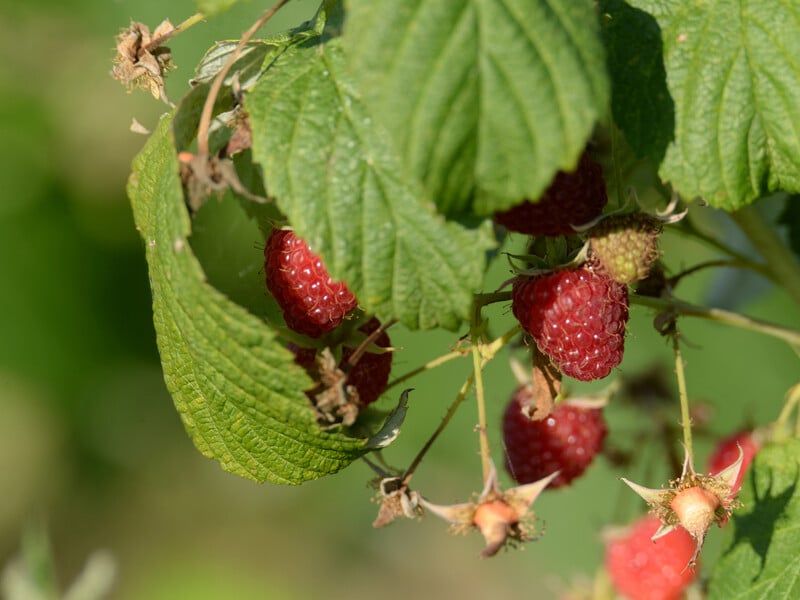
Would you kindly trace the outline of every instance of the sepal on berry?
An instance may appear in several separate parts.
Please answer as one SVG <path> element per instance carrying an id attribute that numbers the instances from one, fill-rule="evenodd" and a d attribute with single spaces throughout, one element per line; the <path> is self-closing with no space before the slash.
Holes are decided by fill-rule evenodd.
<path id="1" fill-rule="evenodd" d="M 559 475 L 557 471 L 537 481 L 504 491 L 498 487 L 496 470 L 493 464 L 483 490 L 476 501 L 450 505 L 438 505 L 421 498 L 420 502 L 425 509 L 450 522 L 457 533 L 465 532 L 477 527 L 485 539 L 486 545 L 481 554 L 483 558 L 493 556 L 508 542 L 524 542 L 533 539 L 528 522 L 532 516 L 530 509 L 531 505 L 552 480 Z"/>
<path id="2" fill-rule="evenodd" d="M 738 459 L 717 474 L 712 476 L 696 473 L 691 459 L 687 451 L 681 477 L 672 482 L 669 488 L 656 489 L 648 488 L 622 478 L 627 485 L 650 505 L 651 511 L 661 521 L 661 526 L 652 537 L 654 541 L 678 527 L 685 529 L 696 542 L 695 552 L 688 565 L 694 565 L 701 550 L 708 530 L 714 522 L 721 527 L 726 524 L 733 509 L 737 506 L 736 497 L 738 491 L 734 486 L 742 467 L 744 454 L 740 446 Z"/>

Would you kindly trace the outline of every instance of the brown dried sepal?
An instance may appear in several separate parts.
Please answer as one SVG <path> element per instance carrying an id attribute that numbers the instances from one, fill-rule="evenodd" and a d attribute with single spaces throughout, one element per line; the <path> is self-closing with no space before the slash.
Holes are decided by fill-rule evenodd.
<path id="1" fill-rule="evenodd" d="M 204 156 L 187 152 L 181 152 L 178 156 L 181 167 L 180 174 L 186 197 L 186 203 L 192 215 L 196 214 L 210 194 L 216 194 L 219 198 L 228 189 L 254 202 L 261 203 L 268 203 L 270 199 L 253 193 L 243 185 L 239 177 L 234 164 L 232 160 L 215 156 Z"/>
<path id="2" fill-rule="evenodd" d="M 347 374 L 337 366 L 337 362 L 329 348 L 325 348 L 317 357 L 317 364 L 321 391 L 313 395 L 314 406 L 318 422 L 324 426 L 334 427 L 338 425 L 349 426 L 354 424 L 359 412 L 360 407 L 358 389 L 354 386 L 346 384 Z"/>
<path id="3" fill-rule="evenodd" d="M 398 517 L 414 518 L 422 515 L 422 509 L 419 503 L 419 494 L 409 489 L 407 484 L 399 477 L 387 477 L 380 480 L 378 484 L 381 504 L 376 518 L 373 523 L 374 528 L 383 527 L 393 522 Z"/>
<path id="4" fill-rule="evenodd" d="M 112 77 L 120 81 L 130 92 L 135 86 L 149 91 L 153 97 L 171 105 L 165 90 L 164 74 L 174 66 L 170 49 L 164 45 L 176 31 L 169 20 L 164 20 L 152 34 L 147 26 L 141 23 L 133 22 L 116 37 L 116 47 L 117 53 L 113 61 Z"/>

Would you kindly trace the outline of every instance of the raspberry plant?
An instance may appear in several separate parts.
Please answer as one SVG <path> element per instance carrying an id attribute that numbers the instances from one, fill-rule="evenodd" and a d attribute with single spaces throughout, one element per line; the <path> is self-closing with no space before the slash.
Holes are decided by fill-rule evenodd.
<path id="1" fill-rule="evenodd" d="M 800 385 L 764 402 L 774 406 L 773 421 L 759 424 L 759 448 L 737 499 L 743 456 L 737 449 L 708 473 L 695 473 L 693 438 L 708 431 L 687 388 L 680 330 L 686 319 L 700 318 L 778 338 L 800 353 L 800 331 L 723 309 L 682 301 L 678 284 L 694 273 L 724 266 L 754 272 L 800 303 L 797 198 L 800 188 L 800 112 L 800 9 L 793 3 L 715 3 L 602 0 L 553 3 L 542 0 L 323 0 L 314 18 L 280 35 L 259 39 L 256 32 L 289 0 L 281 0 L 257 19 L 239 41 L 218 42 L 199 61 L 190 91 L 162 118 L 134 163 L 128 190 L 150 270 L 154 319 L 166 384 L 198 450 L 234 474 L 260 482 L 295 484 L 334 473 L 361 459 L 375 471 L 382 504 L 376 525 L 429 513 L 484 535 L 488 557 L 507 544 L 536 538 L 532 504 L 541 493 L 555 494 L 590 465 L 613 421 L 597 426 L 591 452 L 574 471 L 540 473 L 541 478 L 505 490 L 494 464 L 505 455 L 500 424 L 487 422 L 487 402 L 506 404 L 483 380 L 486 363 L 511 357 L 531 373 L 530 398 L 506 418 L 516 432 L 585 400 L 569 380 L 608 379 L 604 403 L 612 411 L 625 389 L 630 405 L 648 407 L 649 397 L 619 365 L 623 352 L 635 352 L 637 340 L 624 339 L 629 309 L 654 313 L 653 336 L 664 336 L 675 357 L 676 389 L 646 418 L 681 424 L 660 428 L 673 481 L 625 482 L 652 506 L 655 537 L 678 531 L 693 541 L 677 560 L 704 565 L 694 591 L 712 598 L 793 596 L 798 584 L 781 574 L 798 568 L 800 493 L 796 492 L 800 457 Z M 194 215 L 216 200 L 240 202 L 245 214 L 258 220 L 264 239 L 254 241 L 253 264 L 261 264 L 269 236 L 288 227 L 318 255 L 307 289 L 317 289 L 328 275 L 352 293 L 340 314 L 312 327 L 298 327 L 291 283 L 270 284 L 283 273 L 279 260 L 267 264 L 267 286 L 284 312 L 239 305 L 208 281 L 190 240 Z M 473 502 L 446 506 L 428 500 L 446 491 L 413 489 L 412 477 L 452 419 L 474 397 L 481 465 Z M 201 0 L 200 11 L 175 28 L 167 20 L 153 30 L 136 22 L 119 35 L 113 76 L 169 103 L 165 75 L 172 62 L 168 41 L 236 0 Z M 406 412 L 414 407 L 414 377 L 455 360 L 470 361 L 473 368 L 425 444 L 406 467 L 388 466 Z M 453 349 L 422 366 L 387 341 L 390 327 L 401 327 L 422 338 L 434 328 L 452 332 Z M 676 265 L 658 250 L 658 234 L 697 239 L 721 253 L 716 261 Z M 347 376 L 357 377 L 359 356 L 382 366 L 368 402 L 348 401 Z M 727 526 L 736 532 L 718 565 L 697 560 L 711 525 Z M 580 206 L 553 190 L 591 159 L 592 177 Z M 702 222 L 727 213 L 756 250 L 744 253 Z M 759 208 L 767 198 L 782 205 L 788 245 Z M 493 264 L 508 260 L 508 282 L 487 288 L 486 272 Z M 623 227 L 649 222 L 646 251 Z M 577 292 L 557 285 L 574 272 L 590 281 Z M 606 448 L 606 453 L 626 476 L 636 463 Z M 512 310 L 520 322 L 500 335 L 495 324 Z M 595 256 L 590 239 L 609 236 L 608 219 L 615 223 L 613 236 Z M 550 464 L 547 456 L 524 456 L 515 444 L 513 461 Z M 536 228 L 553 210 L 567 228 Z M 621 283 L 609 281 L 603 263 L 625 273 Z M 316 356 L 319 379 L 302 356 Z M 547 216 L 533 208 L 547 200 Z M 547 294 L 521 293 L 541 286 Z"/>

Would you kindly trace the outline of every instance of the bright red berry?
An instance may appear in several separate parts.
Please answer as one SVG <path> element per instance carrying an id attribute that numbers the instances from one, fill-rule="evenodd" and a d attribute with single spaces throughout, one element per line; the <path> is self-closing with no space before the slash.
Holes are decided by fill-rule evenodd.
<path id="1" fill-rule="evenodd" d="M 760 448 L 760 444 L 751 431 L 744 430 L 733 434 L 721 440 L 716 447 L 708 461 L 708 473 L 714 475 L 725 469 L 737 460 L 739 455 L 739 446 L 741 446 L 743 454 L 742 467 L 732 488 L 732 494 L 738 492 L 746 472 L 754 457 Z"/>
<path id="2" fill-rule="evenodd" d="M 264 251 L 265 261 L 266 285 L 282 309 L 284 320 L 290 329 L 313 338 L 317 338 L 334 329 L 341 323 L 345 316 L 356 308 L 357 300 L 344 282 L 332 280 L 319 256 L 312 252 L 308 245 L 290 230 L 274 229 L 269 237 Z"/>
<path id="3" fill-rule="evenodd" d="M 606 547 L 605 561 L 606 567 L 616 591 L 630 600 L 676 600 L 681 597 L 683 591 L 696 577 L 695 569 L 687 566 L 694 554 L 696 545 L 691 536 L 682 528 L 677 528 L 654 541 L 650 539 L 660 527 L 660 520 L 653 516 L 646 516 L 634 523 L 624 536 L 611 540 Z"/>
<path id="4" fill-rule="evenodd" d="M 557 488 L 568 484 L 586 470 L 602 447 L 607 431 L 601 408 L 585 408 L 565 402 L 558 404 L 550 415 L 541 420 L 530 420 L 522 410 L 531 388 L 525 386 L 519 386 L 515 392 L 505 411 L 503 421 L 503 431 L 506 456 L 506 467 L 514 480 L 521 484 L 534 482 L 560 469 L 559 476 L 550 483 L 549 488 Z"/>
<path id="5" fill-rule="evenodd" d="M 570 235 L 576 233 L 571 225 L 581 225 L 600 215 L 608 200 L 602 169 L 588 154 L 584 152 L 575 171 L 569 173 L 559 172 L 538 202 L 525 201 L 508 210 L 495 213 L 494 220 L 509 230 L 535 236 L 549 236 Z"/>
<path id="6" fill-rule="evenodd" d="M 576 269 L 567 269 L 536 277 L 517 280 L 513 288 L 512 310 L 521 325 L 534 339 L 540 351 L 548 355 L 563 374 L 582 381 L 589 381 L 606 377 L 623 359 L 625 329 L 628 318 L 628 294 L 626 286 L 616 283 L 605 274 L 584 266 Z"/>
<path id="7" fill-rule="evenodd" d="M 342 357 L 337 368 L 345 374 L 344 387 L 352 386 L 358 391 L 358 403 L 362 408 L 376 401 L 387 387 L 392 365 L 392 352 L 379 353 L 365 352 L 360 356 L 354 365 L 348 364 L 357 349 L 346 344 L 342 348 Z M 306 348 L 292 348 L 295 352 L 295 362 L 308 371 L 315 380 L 321 379 L 316 361 L 316 353 L 314 349 Z M 380 323 L 377 319 L 373 318 L 358 329 L 363 333 L 368 336 L 380 327 Z M 387 331 L 383 331 L 372 343 L 376 346 L 386 348 L 392 346 Z M 310 392 L 311 397 L 319 390 L 315 389 Z"/>

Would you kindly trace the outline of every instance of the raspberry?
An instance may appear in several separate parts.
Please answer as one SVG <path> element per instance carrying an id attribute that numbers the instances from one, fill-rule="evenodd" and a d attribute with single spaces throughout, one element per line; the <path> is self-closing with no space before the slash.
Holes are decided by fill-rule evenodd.
<path id="1" fill-rule="evenodd" d="M 356 349 L 346 344 L 342 350 L 342 357 L 337 368 L 347 375 L 343 386 L 352 386 L 358 391 L 358 404 L 363 407 L 375 402 L 386 389 L 391 370 L 392 358 L 392 353 L 388 352 L 379 354 L 368 352 L 362 354 L 355 365 L 349 366 L 348 361 Z M 304 368 L 316 381 L 321 378 L 316 362 L 316 350 L 309 348 L 290 347 L 295 353 L 295 362 Z M 373 318 L 358 329 L 363 333 L 368 335 L 380 328 L 380 323 L 377 319 Z M 377 346 L 387 348 L 392 346 L 387 332 L 383 331 L 373 343 Z M 309 392 L 309 396 L 313 398 L 318 389 Z"/>
<path id="2" fill-rule="evenodd" d="M 602 167 L 584 152 L 575 171 L 569 173 L 559 172 L 537 203 L 527 200 L 508 210 L 495 213 L 494 220 L 509 230 L 535 236 L 549 236 L 570 235 L 575 233 L 572 225 L 580 225 L 589 221 L 600 215 L 608 201 Z"/>
<path id="3" fill-rule="evenodd" d="M 624 537 L 613 539 L 606 545 L 605 564 L 613 584 L 617 592 L 632 600 L 676 600 L 681 597 L 682 591 L 696 578 L 696 570 L 686 566 L 695 552 L 695 542 L 685 530 L 678 528 L 654 541 L 650 539 L 660 527 L 660 520 L 653 516 L 646 516 L 634 523 Z"/>
<path id="4" fill-rule="evenodd" d="M 319 256 L 312 252 L 306 243 L 290 230 L 273 229 L 264 251 L 265 261 L 266 285 L 282 309 L 284 320 L 290 329 L 313 338 L 317 338 L 334 329 L 341 323 L 345 316 L 356 308 L 357 301 L 344 282 L 332 280 Z"/>
<path id="5" fill-rule="evenodd" d="M 602 447 L 607 431 L 601 408 L 585 408 L 565 402 L 560 403 L 549 416 L 541 420 L 530 420 L 522 411 L 530 387 L 520 386 L 515 392 L 505 411 L 503 419 L 503 430 L 507 469 L 516 482 L 522 484 L 534 482 L 560 469 L 559 476 L 550 483 L 549 488 L 556 488 L 567 485 L 586 470 Z"/>
<path id="6" fill-rule="evenodd" d="M 576 269 L 566 269 L 533 278 L 518 279 L 514 284 L 512 298 L 513 313 L 524 329 L 532 336 L 541 352 L 548 355 L 563 374 L 582 381 L 589 381 L 606 377 L 621 361 L 623 356 L 625 327 L 628 319 L 628 292 L 625 286 L 613 281 L 605 274 L 584 266 Z"/>
<path id="7" fill-rule="evenodd" d="M 737 493 L 748 468 L 759 449 L 760 445 L 753 435 L 752 431 L 745 430 L 733 434 L 721 440 L 708 460 L 708 474 L 715 475 L 736 461 L 739 455 L 739 446 L 741 446 L 743 453 L 742 467 L 732 489 L 733 494 Z"/>
<path id="8" fill-rule="evenodd" d="M 649 275 L 651 267 L 659 257 L 657 243 L 662 228 L 659 222 L 652 217 L 642 214 L 627 215 L 610 217 L 602 221 L 590 231 L 590 243 L 592 252 L 599 265 L 613 280 L 623 284 L 627 284 L 643 280 Z"/>

